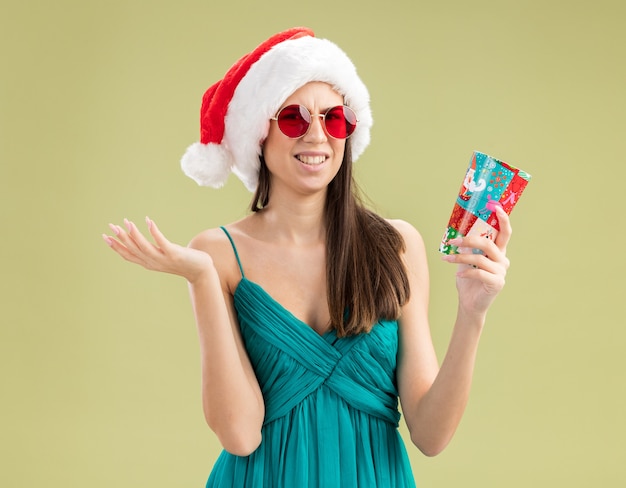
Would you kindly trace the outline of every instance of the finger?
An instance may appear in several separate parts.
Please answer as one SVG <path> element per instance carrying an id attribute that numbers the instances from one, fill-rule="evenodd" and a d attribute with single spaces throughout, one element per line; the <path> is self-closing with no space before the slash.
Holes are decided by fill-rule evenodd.
<path id="1" fill-rule="evenodd" d="M 512 234 L 512 228 L 509 217 L 502 207 L 496 205 L 496 214 L 500 230 L 496 237 L 495 242 L 500 250 L 505 251 Z"/>
<path id="2" fill-rule="evenodd" d="M 128 229 L 128 234 L 132 240 L 137 249 L 142 253 L 148 256 L 153 257 L 158 253 L 158 251 L 153 244 L 149 242 L 146 238 L 139 230 L 135 224 L 131 221 L 124 219 L 125 224 Z"/>
<path id="3" fill-rule="evenodd" d="M 496 272 L 493 266 L 483 266 L 479 263 L 483 263 L 486 265 L 489 263 L 493 263 L 498 266 L 504 268 L 504 270 L 509 270 L 510 262 L 506 255 L 506 250 L 498 247 L 495 242 L 489 239 L 486 239 L 480 243 L 480 249 L 472 252 L 474 256 L 478 255 L 484 257 L 484 260 L 479 258 L 479 262 L 477 265 L 481 268 Z"/>
<path id="4" fill-rule="evenodd" d="M 165 237 L 159 229 L 154 221 L 148 217 L 146 217 L 146 222 L 148 226 L 149 231 L 153 238 L 157 246 L 165 251 L 171 246 L 171 242 L 167 239 Z"/>
<path id="5" fill-rule="evenodd" d="M 137 228 L 135 224 L 127 219 L 124 219 L 124 223 L 127 229 L 126 231 L 120 226 L 113 224 L 109 224 L 110 228 L 114 231 L 120 244 L 125 248 L 123 249 L 115 248 L 122 257 L 127 260 L 141 265 L 145 267 L 149 266 L 151 262 L 155 260 L 158 252 L 151 243 L 149 243 Z"/>
<path id="6" fill-rule="evenodd" d="M 129 251 L 134 252 L 138 251 L 137 245 L 124 229 L 120 226 L 115 224 L 109 223 L 109 227 L 114 233 L 119 242 L 126 247 Z M 127 222 L 126 218 L 124 222 Z"/>
<path id="7" fill-rule="evenodd" d="M 134 253 L 129 250 L 124 244 L 112 237 L 102 233 L 103 240 L 120 256 L 127 261 L 137 264 L 144 265 L 143 260 Z"/>
<path id="8" fill-rule="evenodd" d="M 449 241 L 448 243 L 457 247 L 457 252 L 464 255 L 471 254 L 480 254 L 488 256 L 491 254 L 500 254 L 501 252 L 491 239 L 487 237 L 478 235 L 468 235 L 470 236 L 460 237 Z"/>
<path id="9" fill-rule="evenodd" d="M 462 274 L 466 277 L 468 275 L 476 278 L 485 277 L 488 275 L 497 276 L 505 276 L 509 266 L 509 262 L 505 255 L 491 242 L 493 248 L 493 252 L 492 256 L 488 256 L 477 250 L 465 250 L 459 254 L 451 255 L 455 257 L 452 260 L 446 259 L 446 261 L 453 262 L 459 265 L 458 274 Z M 465 273 L 473 270 L 474 271 L 481 271 L 484 273 Z"/>
<path id="10" fill-rule="evenodd" d="M 457 246 L 458 250 L 461 255 L 483 255 L 490 260 L 503 264 L 508 269 L 508 260 L 506 256 L 506 250 L 501 248 L 492 240 L 483 236 L 476 235 L 472 235 L 461 238 L 457 238 L 450 241 L 451 244 Z"/>
<path id="11" fill-rule="evenodd" d="M 464 268 L 471 269 L 478 269 L 493 274 L 501 274 L 505 272 L 508 267 L 508 263 L 506 257 L 502 257 L 498 256 L 499 260 L 495 260 L 481 253 L 464 252 L 459 254 L 446 255 L 442 256 L 444 261 L 460 265 Z M 496 247 L 496 251 L 499 255 L 501 253 Z"/>
<path id="12" fill-rule="evenodd" d="M 113 238 L 103 233 L 102 236 L 103 240 L 111 247 L 113 246 L 114 240 Z"/>
<path id="13" fill-rule="evenodd" d="M 492 273 L 483 269 L 464 266 L 459 268 L 456 274 L 457 278 L 480 281 L 485 287 L 485 289 L 493 293 L 496 293 L 504 287 L 505 283 L 505 273 Z"/>

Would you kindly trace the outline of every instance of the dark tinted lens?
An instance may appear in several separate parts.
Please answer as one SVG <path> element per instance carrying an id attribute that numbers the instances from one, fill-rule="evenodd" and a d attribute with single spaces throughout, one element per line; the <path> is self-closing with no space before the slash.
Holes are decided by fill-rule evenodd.
<path id="1" fill-rule="evenodd" d="M 353 110 L 346 106 L 337 106 L 328 110 L 325 115 L 325 124 L 328 134 L 337 139 L 343 139 L 349 137 L 354 132 L 357 123 L 356 116 Z"/>
<path id="2" fill-rule="evenodd" d="M 309 127 L 311 119 L 309 112 L 305 107 L 298 105 L 291 105 L 283 108 L 279 113 L 277 119 L 279 128 L 287 137 L 294 138 L 300 137 L 306 133 Z"/>

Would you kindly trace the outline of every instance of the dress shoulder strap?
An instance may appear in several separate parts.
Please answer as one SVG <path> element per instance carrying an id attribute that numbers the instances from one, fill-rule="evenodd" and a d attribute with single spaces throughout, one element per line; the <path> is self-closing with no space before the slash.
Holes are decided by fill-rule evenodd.
<path id="1" fill-rule="evenodd" d="M 229 240 L 233 249 L 235 256 L 241 272 L 242 277 L 246 277 L 245 276 L 243 269 L 237 249 L 233 240 L 230 234 L 224 226 L 220 226 L 220 229 L 225 233 Z"/>

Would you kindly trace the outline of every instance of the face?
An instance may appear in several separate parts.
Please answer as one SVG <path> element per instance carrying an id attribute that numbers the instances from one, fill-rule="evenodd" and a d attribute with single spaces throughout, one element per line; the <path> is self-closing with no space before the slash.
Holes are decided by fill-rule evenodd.
<path id="1" fill-rule="evenodd" d="M 330 85 L 320 82 L 310 82 L 294 92 L 280 107 L 296 104 L 305 106 L 313 116 L 308 132 L 299 138 L 291 139 L 281 132 L 276 121 L 271 119 L 268 135 L 263 145 L 263 153 L 267 167 L 271 175 L 271 194 L 287 189 L 304 194 L 324 191 L 337 173 L 342 163 L 346 140 L 333 138 L 326 133 L 322 119 L 314 114 L 322 114 L 329 108 L 343 104 L 343 98 Z"/>

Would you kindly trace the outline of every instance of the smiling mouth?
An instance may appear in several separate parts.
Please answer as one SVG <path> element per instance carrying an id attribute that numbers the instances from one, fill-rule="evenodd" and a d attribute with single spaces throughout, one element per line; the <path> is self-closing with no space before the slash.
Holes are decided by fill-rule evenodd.
<path id="1" fill-rule="evenodd" d="M 327 159 L 326 156 L 318 155 L 320 156 L 313 156 L 297 155 L 296 158 L 301 162 L 304 164 L 313 166 L 318 165 L 322 163 Z"/>

